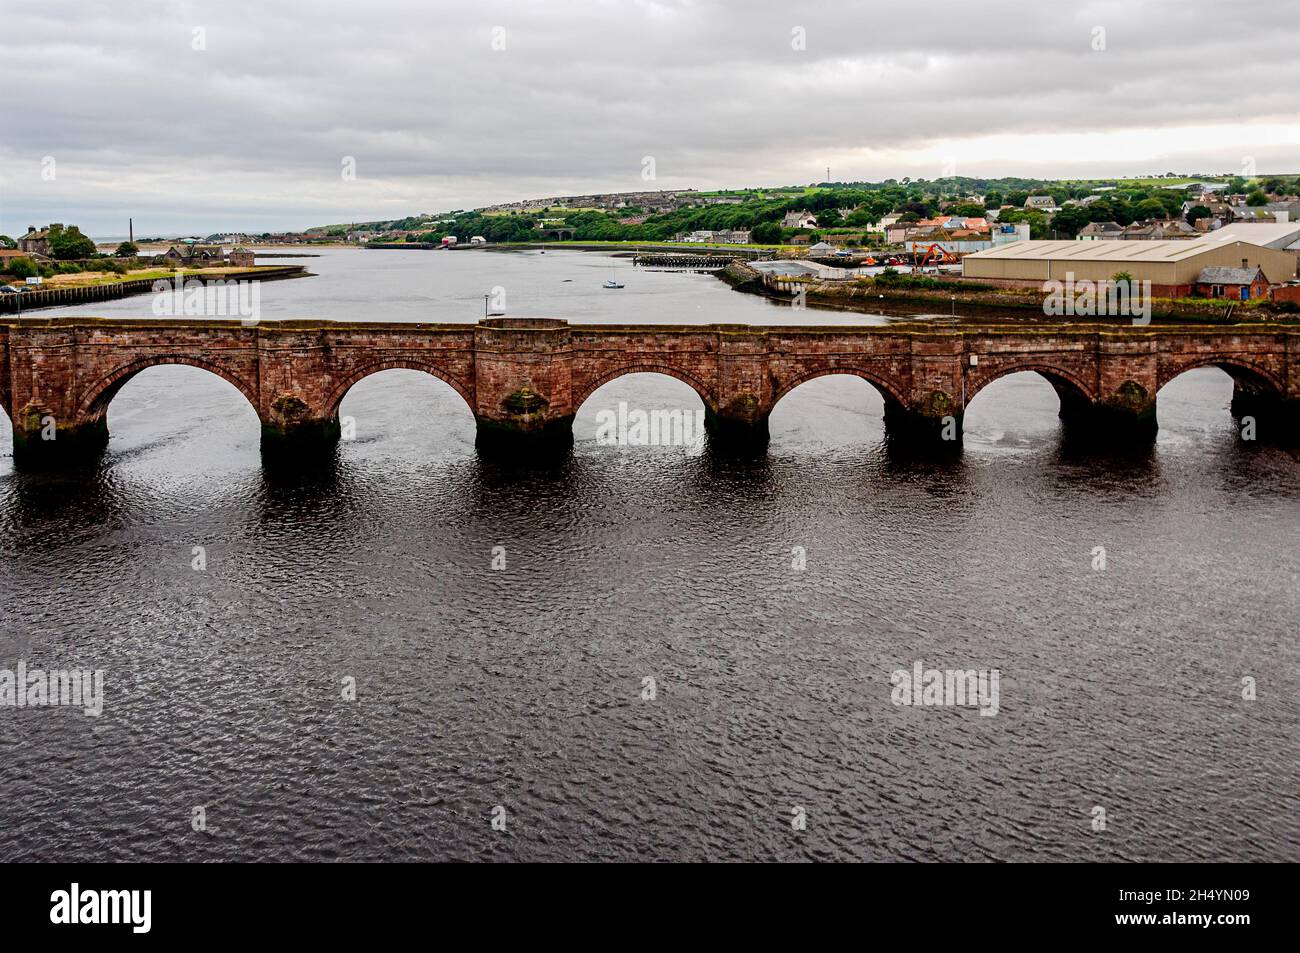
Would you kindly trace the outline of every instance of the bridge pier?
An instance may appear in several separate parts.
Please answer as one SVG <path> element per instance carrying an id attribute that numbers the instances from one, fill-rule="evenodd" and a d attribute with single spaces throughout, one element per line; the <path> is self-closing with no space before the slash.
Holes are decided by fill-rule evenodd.
<path id="1" fill-rule="evenodd" d="M 105 414 L 68 424 L 61 423 L 51 414 L 42 408 L 28 405 L 13 423 L 13 451 L 15 467 L 26 470 L 40 470 L 83 466 L 97 461 L 109 441 Z"/>
<path id="2" fill-rule="evenodd" d="M 945 413 L 934 413 L 926 409 L 909 408 L 900 402 L 886 399 L 884 417 L 886 436 L 892 444 L 924 448 L 961 447 L 964 411 L 956 407 L 944 407 Z"/>
<path id="3" fill-rule="evenodd" d="M 288 426 L 274 422 L 261 424 L 261 449 L 265 457 L 281 460 L 301 459 L 305 461 L 313 458 L 332 454 L 340 439 L 340 422 L 336 419 L 307 421 Z"/>
<path id="4" fill-rule="evenodd" d="M 1132 380 L 1127 380 L 1105 399 L 1094 401 L 1068 389 L 1058 388 L 1061 403 L 1060 414 L 1067 436 L 1081 442 L 1125 446 L 1139 446 L 1153 442 L 1158 430 L 1155 395 Z"/>
<path id="5" fill-rule="evenodd" d="M 705 426 L 715 446 L 745 451 L 766 447 L 770 438 L 769 424 L 771 407 L 764 407 L 758 396 L 748 390 L 741 390 L 726 405 L 715 410 L 705 401 Z"/>
<path id="6" fill-rule="evenodd" d="M 1238 421 L 1244 437 L 1247 419 L 1254 421 L 1254 429 L 1250 438 L 1273 443 L 1300 444 L 1300 399 L 1288 399 L 1276 393 L 1267 391 L 1236 381 L 1231 405 L 1231 413 Z"/>
<path id="7" fill-rule="evenodd" d="M 743 451 L 757 450 L 766 447 L 770 439 L 769 422 L 770 414 L 747 416 L 731 414 L 719 414 L 706 406 L 705 415 L 705 427 L 712 442 L 721 449 Z"/>
<path id="8" fill-rule="evenodd" d="M 522 421 L 508 417 L 498 418 L 476 415 L 476 448 L 494 455 L 525 456 L 548 456 L 569 449 L 573 443 L 573 427 L 574 415 L 570 415 L 531 421 Z"/>
<path id="9" fill-rule="evenodd" d="M 314 457 L 332 454 L 340 438 L 341 430 L 338 416 L 324 417 L 315 416 L 305 401 L 294 395 L 289 394 L 281 396 L 271 403 L 269 415 L 261 421 L 261 448 L 264 456 L 277 461 L 309 461 Z"/>

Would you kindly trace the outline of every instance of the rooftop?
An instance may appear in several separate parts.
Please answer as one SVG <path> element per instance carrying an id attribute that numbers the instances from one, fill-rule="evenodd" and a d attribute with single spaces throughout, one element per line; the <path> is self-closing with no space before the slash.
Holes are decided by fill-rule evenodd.
<path id="1" fill-rule="evenodd" d="M 1300 239 L 1300 222 L 1287 222 L 1283 223 L 1245 223 L 1229 224 L 1205 234 L 1207 239 L 1213 241 L 1242 241 L 1262 245 L 1289 239 L 1293 241 Z"/>
<path id="2" fill-rule="evenodd" d="M 1210 266 L 1203 269 L 1198 276 L 1198 283 L 1213 284 L 1251 285 L 1259 273 L 1260 269 L 1219 266 Z"/>
<path id="3" fill-rule="evenodd" d="M 1087 242 L 1034 240 L 1009 243 L 968 255 L 966 259 L 1065 260 L 1073 261 L 1144 262 L 1167 262 L 1184 260 L 1223 246 L 1224 242 L 1211 238 L 1215 233 L 1206 233 L 1206 237 L 1190 240 L 1124 241 L 1106 240 Z M 1253 244 L 1239 241 L 1236 244 Z"/>

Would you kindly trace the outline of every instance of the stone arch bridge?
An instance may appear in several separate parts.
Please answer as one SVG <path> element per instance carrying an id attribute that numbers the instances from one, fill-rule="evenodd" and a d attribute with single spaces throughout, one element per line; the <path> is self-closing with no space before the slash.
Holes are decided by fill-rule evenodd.
<path id="1" fill-rule="evenodd" d="M 26 319 L 0 323 L 0 404 L 14 422 L 16 460 L 58 459 L 103 447 L 109 401 L 134 374 L 153 365 L 180 364 L 199 366 L 228 381 L 246 397 L 262 421 L 264 449 L 301 448 L 338 439 L 338 408 L 349 387 L 374 372 L 405 367 L 433 374 L 457 390 L 476 417 L 481 442 L 569 441 L 574 412 L 597 387 L 627 373 L 658 372 L 684 381 L 700 395 L 714 440 L 748 442 L 765 440 L 769 415 L 781 397 L 805 381 L 829 374 L 857 375 L 874 384 L 884 395 L 890 438 L 922 440 L 959 439 L 964 407 L 984 386 L 1009 373 L 1035 370 L 1055 385 L 1067 424 L 1115 439 L 1149 439 L 1155 429 L 1155 395 L 1166 382 L 1195 366 L 1221 366 L 1235 379 L 1234 412 L 1258 416 L 1260 433 L 1295 435 L 1300 421 L 1300 327 L 1261 324 L 1225 326 L 923 325 L 805 327 L 641 325 L 572 325 L 558 319 L 488 319 L 475 324 L 356 323 L 285 321 L 246 325 L 237 320 L 112 320 L 96 318 Z"/>

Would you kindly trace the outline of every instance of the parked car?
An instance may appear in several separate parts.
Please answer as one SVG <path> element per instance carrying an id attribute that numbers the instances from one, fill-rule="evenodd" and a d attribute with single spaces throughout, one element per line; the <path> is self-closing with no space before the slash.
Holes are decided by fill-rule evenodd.
<path id="1" fill-rule="evenodd" d="M 23 289 L 10 285 L 0 286 L 0 293 L 7 294 L 21 294 Z"/>

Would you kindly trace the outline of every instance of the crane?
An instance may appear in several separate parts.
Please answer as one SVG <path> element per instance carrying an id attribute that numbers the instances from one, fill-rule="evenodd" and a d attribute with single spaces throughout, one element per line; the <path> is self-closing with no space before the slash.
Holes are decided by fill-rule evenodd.
<path id="1" fill-rule="evenodd" d="M 912 273 L 916 273 L 928 263 L 932 261 L 937 264 L 957 263 L 958 259 L 955 255 L 946 251 L 937 243 L 930 244 L 925 250 L 924 256 L 917 262 L 918 246 L 914 241 L 912 247 L 913 266 Z"/>

